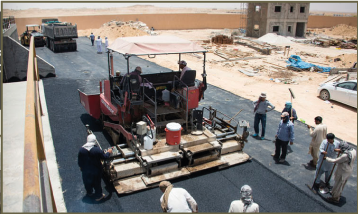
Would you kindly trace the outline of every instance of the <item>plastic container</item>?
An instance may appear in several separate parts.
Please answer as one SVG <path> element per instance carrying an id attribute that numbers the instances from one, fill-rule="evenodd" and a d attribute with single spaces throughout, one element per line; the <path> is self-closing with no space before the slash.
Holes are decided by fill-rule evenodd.
<path id="1" fill-rule="evenodd" d="M 182 128 L 180 124 L 178 123 L 168 123 L 166 126 L 165 130 L 166 132 L 166 143 L 170 145 L 176 145 L 180 144 L 181 138 L 181 132 Z"/>
<path id="2" fill-rule="evenodd" d="M 170 102 L 170 91 L 166 89 L 165 88 L 162 92 L 162 98 L 164 102 Z"/>
<path id="3" fill-rule="evenodd" d="M 150 137 L 146 136 L 144 138 L 144 149 L 149 150 L 153 149 L 153 141 Z"/>

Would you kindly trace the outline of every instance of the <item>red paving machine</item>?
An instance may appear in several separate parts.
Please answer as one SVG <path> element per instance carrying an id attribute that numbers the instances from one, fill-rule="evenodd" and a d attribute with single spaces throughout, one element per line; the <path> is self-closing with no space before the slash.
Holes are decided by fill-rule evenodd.
<path id="1" fill-rule="evenodd" d="M 109 80 L 100 81 L 100 94 L 85 94 L 79 90 L 80 102 L 91 116 L 101 121 L 103 128 L 111 135 L 113 142 L 113 153 L 109 161 L 105 161 L 104 165 L 107 178 L 111 181 L 119 194 L 128 193 L 157 186 L 161 181 L 188 175 L 195 172 L 215 167 L 223 168 L 247 161 L 250 157 L 242 151 L 248 135 L 248 123 L 243 120 L 236 121 L 218 110 L 211 107 L 205 107 L 199 108 L 199 101 L 204 98 L 204 93 L 207 88 L 205 66 L 205 55 L 207 51 L 193 42 L 176 37 L 160 36 L 145 36 L 143 37 L 127 37 L 119 38 L 109 46 L 108 61 Z M 187 70 L 180 80 L 180 71 L 161 73 L 142 74 L 139 76 L 129 74 L 129 57 L 146 55 L 151 57 L 167 54 L 178 54 L 181 61 L 181 54 L 190 54 L 192 53 L 202 53 L 204 61 L 202 77 L 203 81 L 196 80 L 196 70 Z M 127 63 L 127 70 L 125 75 L 118 75 L 115 71 L 112 55 L 116 53 L 123 55 Z M 239 126 L 243 130 L 242 135 L 237 134 Z"/>

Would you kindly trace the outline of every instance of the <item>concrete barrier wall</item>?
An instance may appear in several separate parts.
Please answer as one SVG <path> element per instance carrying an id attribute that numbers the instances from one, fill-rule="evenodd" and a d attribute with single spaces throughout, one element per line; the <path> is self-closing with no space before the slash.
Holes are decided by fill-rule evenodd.
<path id="1" fill-rule="evenodd" d="M 7 37 L 3 36 L 3 54 L 4 70 L 4 74 L 8 82 L 19 81 L 25 81 L 27 77 L 27 70 L 29 50 L 23 46 L 17 41 L 11 37 Z M 46 77 L 52 77 L 56 76 L 55 74 L 55 70 L 54 66 L 50 64 L 41 58 L 37 56 L 38 67 L 40 76 L 41 78 Z"/>
<path id="2" fill-rule="evenodd" d="M 92 29 L 96 29 L 102 26 L 103 24 L 112 20 L 123 21 L 141 21 L 147 24 L 148 27 L 153 27 L 158 30 L 171 30 L 194 29 L 218 29 L 229 28 L 231 29 L 238 28 L 242 25 L 240 20 L 243 15 L 237 14 L 127 14 L 123 15 L 109 15 L 87 16 L 77 16 L 55 17 L 22 18 L 15 18 L 20 32 L 24 31 L 27 24 L 41 24 L 42 19 L 47 18 L 57 18 L 61 21 L 76 23 L 78 26 L 78 30 Z"/>
<path id="3" fill-rule="evenodd" d="M 308 24 L 307 27 L 310 28 L 328 28 L 341 24 L 345 24 L 350 26 L 357 27 L 357 17 L 342 17 L 324 16 L 309 16 L 308 20 Z"/>
<path id="4" fill-rule="evenodd" d="M 103 24 L 112 20 L 122 21 L 137 20 L 146 23 L 148 27 L 153 27 L 158 30 L 171 30 L 194 29 L 220 29 L 227 28 L 231 29 L 243 27 L 246 27 L 244 23 L 246 16 L 239 14 L 206 14 L 135 14 L 113 15 L 80 16 L 49 17 L 25 18 L 16 18 L 17 27 L 19 32 L 24 32 L 26 24 L 41 24 L 43 18 L 57 18 L 61 21 L 76 23 L 78 26 L 78 30 L 92 29 L 96 29 L 102 26 Z M 308 21 L 308 27 L 323 28 L 333 27 L 339 24 L 346 24 L 352 26 L 357 27 L 357 17 L 342 17 L 320 16 L 309 16 Z"/>
<path id="5" fill-rule="evenodd" d="M 17 29 L 17 25 L 15 24 L 11 24 L 9 29 L 7 30 L 6 31 L 3 35 L 5 37 L 10 37 L 14 39 L 14 40 L 19 42 L 19 37 Z"/>

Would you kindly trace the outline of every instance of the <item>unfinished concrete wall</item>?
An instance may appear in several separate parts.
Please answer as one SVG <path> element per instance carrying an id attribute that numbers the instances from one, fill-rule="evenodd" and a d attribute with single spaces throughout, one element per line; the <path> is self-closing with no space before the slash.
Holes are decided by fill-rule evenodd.
<path id="1" fill-rule="evenodd" d="M 21 81 L 25 81 L 27 77 L 27 71 L 28 59 L 29 49 L 23 46 L 17 41 L 11 37 L 3 36 L 3 49 L 4 77 L 4 81 L 7 80 L 7 82 Z M 41 78 L 48 77 L 52 77 L 56 76 L 54 66 L 50 64 L 41 58 L 37 56 L 38 67 L 39 73 Z"/>
<path id="2" fill-rule="evenodd" d="M 308 20 L 309 12 L 309 3 L 286 3 L 276 2 L 274 3 L 269 3 L 268 9 L 267 22 L 267 29 L 266 33 L 278 33 L 279 35 L 290 36 L 303 36 L 306 29 Z M 299 28 L 297 28 L 297 23 L 300 23 Z"/>
<path id="3" fill-rule="evenodd" d="M 43 18 L 57 18 L 61 21 L 71 22 L 72 24 L 77 23 L 78 30 L 93 29 L 100 28 L 103 24 L 112 20 L 123 21 L 141 21 L 147 24 L 148 27 L 153 27 L 158 30 L 171 30 L 194 29 L 219 29 L 228 28 L 232 29 L 240 27 L 241 14 L 125 14 L 123 15 L 109 15 L 87 16 L 78 16 L 56 17 L 48 17 L 26 18 L 16 18 L 16 23 L 17 23 L 19 32 L 24 31 L 27 24 L 40 24 Z"/>
<path id="4" fill-rule="evenodd" d="M 267 29 L 267 19 L 268 3 L 250 3 L 249 2 L 248 7 L 246 33 L 247 31 L 246 35 L 250 37 L 260 37 L 266 34 Z"/>

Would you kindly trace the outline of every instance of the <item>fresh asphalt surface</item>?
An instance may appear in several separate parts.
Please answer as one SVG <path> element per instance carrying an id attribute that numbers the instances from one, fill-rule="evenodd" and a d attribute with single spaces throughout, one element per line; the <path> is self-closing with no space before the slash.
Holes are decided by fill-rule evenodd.
<path id="1" fill-rule="evenodd" d="M 126 195 L 118 195 L 112 185 L 102 180 L 102 185 L 106 198 L 100 202 L 96 202 L 92 199 L 85 196 L 85 192 L 82 182 L 81 173 L 77 164 L 77 155 L 79 148 L 86 142 L 86 131 L 85 124 L 89 124 L 103 148 L 109 147 L 111 143 L 110 137 L 99 129 L 99 125 L 86 111 L 80 103 L 77 89 L 93 94 L 99 90 L 99 80 L 108 78 L 107 54 L 96 54 L 96 47 L 91 45 L 88 39 L 84 37 L 77 39 L 78 50 L 74 52 L 53 53 L 45 47 L 35 49 L 39 56 L 55 66 L 57 77 L 43 79 L 52 135 L 55 148 L 66 206 L 68 212 L 161 212 L 159 199 L 162 193 L 159 188 L 149 189 Z M 260 205 L 260 212 L 357 212 L 357 172 L 356 165 L 352 176 L 347 183 L 339 205 L 333 205 L 326 202 L 320 197 L 312 193 L 304 184 L 313 185 L 314 171 L 306 168 L 302 165 L 309 161 L 311 156 L 307 154 L 310 139 L 309 132 L 305 125 L 299 122 L 295 122 L 295 144 L 289 147 L 289 153 L 284 164 L 275 164 L 270 154 L 275 150 L 272 141 L 275 135 L 279 121 L 281 109 L 276 109 L 267 115 L 266 140 L 259 140 L 250 136 L 243 150 L 253 158 L 245 163 L 221 170 L 211 169 L 186 177 L 173 180 L 175 186 L 185 188 L 194 197 L 198 204 L 199 212 L 228 212 L 231 201 L 239 199 L 241 186 L 248 183 L 253 189 L 254 201 Z M 211 106 L 230 116 L 243 109 L 237 118 L 249 121 L 253 125 L 252 101 L 248 100 L 216 87 L 209 85 L 200 106 Z M 131 72 L 138 65 L 142 67 L 144 73 L 150 72 L 170 71 L 155 64 L 135 57 L 130 57 Z M 126 71 L 126 62 L 122 55 L 115 54 L 114 61 L 115 70 Z M 249 128 L 250 133 L 253 134 L 253 128 Z M 333 177 L 331 183 L 333 185 Z"/>

